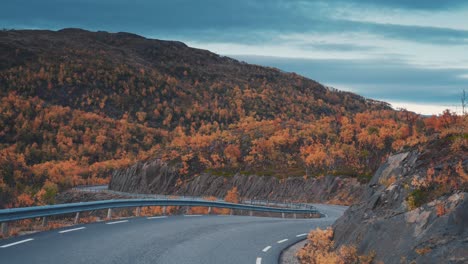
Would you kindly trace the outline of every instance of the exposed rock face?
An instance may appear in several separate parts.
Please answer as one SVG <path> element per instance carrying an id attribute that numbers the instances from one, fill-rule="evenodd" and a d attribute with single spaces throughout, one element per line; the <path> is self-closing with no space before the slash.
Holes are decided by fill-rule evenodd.
<path id="1" fill-rule="evenodd" d="M 176 170 L 158 159 L 150 162 L 138 163 L 124 170 L 114 172 L 109 188 L 118 191 L 141 193 L 172 194 L 176 195 L 224 197 L 227 191 L 235 186 L 239 189 L 240 196 L 246 198 L 285 201 L 318 202 L 323 203 L 350 204 L 358 200 L 363 190 L 362 186 L 355 178 L 328 176 L 316 179 L 305 179 L 296 177 L 280 180 L 274 177 L 237 174 L 231 177 L 224 177 L 207 174 L 192 177 L 183 182 Z"/>
<path id="2" fill-rule="evenodd" d="M 361 198 L 360 202 L 350 207 L 345 213 L 334 225 L 335 234 L 334 239 L 336 248 L 342 245 L 356 245 L 359 254 L 368 254 L 374 251 L 376 255 L 375 260 L 387 263 L 433 263 L 468 263 L 468 193 L 461 188 L 457 191 L 453 191 L 414 209 L 409 205 L 407 197 L 414 191 L 415 179 L 426 177 L 428 166 L 427 152 L 421 154 L 416 150 L 399 154 L 390 157 L 386 163 L 376 172 Z M 454 155 L 446 156 L 432 149 L 430 161 L 437 168 L 440 160 L 444 159 L 455 164 L 461 159 L 465 168 L 468 161 L 466 156 L 462 151 L 455 159 Z"/>
<path id="3" fill-rule="evenodd" d="M 69 190 L 64 192 L 59 193 L 56 197 L 56 204 L 61 204 L 83 202 L 98 201 L 116 199 L 130 199 L 135 197 L 130 196 L 111 193 L 105 192 L 89 192 L 73 190 Z"/>

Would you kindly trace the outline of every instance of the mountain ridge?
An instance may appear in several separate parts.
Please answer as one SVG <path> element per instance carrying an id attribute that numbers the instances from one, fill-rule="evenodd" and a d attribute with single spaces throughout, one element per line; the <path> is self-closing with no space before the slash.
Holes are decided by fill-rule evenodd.
<path id="1" fill-rule="evenodd" d="M 87 49 L 96 49 L 100 52 L 104 49 L 110 49 L 112 58 L 104 54 L 103 58 L 114 64 L 121 63 L 131 64 L 136 63 L 133 67 L 155 67 L 163 73 L 168 73 L 184 82 L 184 72 L 188 70 L 191 80 L 201 82 L 207 79 L 228 81 L 228 85 L 234 79 L 240 85 L 248 83 L 254 85 L 253 81 L 258 82 L 264 80 L 252 80 L 256 78 L 265 78 L 274 80 L 277 76 L 286 77 L 288 82 L 292 82 L 292 78 L 299 78 L 306 83 L 304 88 L 297 87 L 293 90 L 301 90 L 307 87 L 319 90 L 312 94 L 322 100 L 324 97 L 319 95 L 326 92 L 325 88 L 316 82 L 292 73 L 283 73 L 278 69 L 243 63 L 231 58 L 220 56 L 205 50 L 190 48 L 181 42 L 149 39 L 131 33 L 122 33 L 92 32 L 76 29 L 65 29 L 58 31 L 7 31 L 2 33 L 0 47 L 4 46 L 2 53 L 8 50 L 26 54 L 27 61 L 32 58 L 37 60 L 47 52 L 48 60 L 57 59 L 57 63 L 65 63 L 69 61 L 80 61 L 76 56 L 87 56 L 95 54 L 85 54 L 77 53 L 83 45 Z M 3 62 L 0 66 L 1 70 L 13 58 L 16 63 L 21 63 L 22 56 L 4 56 Z M 226 70 L 239 71 L 248 78 L 241 79 L 238 75 L 226 76 Z M 346 92 L 340 92 L 349 96 L 365 105 L 365 98 Z M 258 76 L 251 73 L 260 70 Z M 56 49 L 59 45 L 63 45 L 63 49 Z M 234 65 L 236 69 L 230 69 L 229 65 Z M 185 64 L 193 67 L 184 67 Z M 365 106 L 372 108 L 371 104 Z M 209 64 L 215 65 L 212 68 Z M 202 66 L 196 68 L 193 66 Z"/>

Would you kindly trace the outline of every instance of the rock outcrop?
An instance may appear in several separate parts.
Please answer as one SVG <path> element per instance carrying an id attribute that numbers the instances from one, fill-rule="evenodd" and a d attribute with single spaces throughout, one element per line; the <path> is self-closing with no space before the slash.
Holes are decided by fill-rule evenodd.
<path id="1" fill-rule="evenodd" d="M 270 176 L 243 175 L 239 174 L 227 177 L 213 175 L 206 173 L 188 178 L 181 178 L 176 169 L 159 160 L 138 163 L 126 169 L 114 172 L 109 187 L 112 190 L 136 193 L 147 193 L 198 196 L 209 196 L 224 197 L 232 187 L 236 186 L 241 197 L 251 199 L 262 199 L 267 200 L 330 203 L 348 205 L 358 200 L 363 190 L 362 185 L 354 178 L 330 176 L 306 179 L 299 177 L 293 177 L 281 180 Z"/>
<path id="2" fill-rule="evenodd" d="M 349 208 L 345 213 L 334 225 L 334 244 L 337 249 L 343 245 L 356 246 L 358 254 L 375 254 L 374 262 L 382 261 L 386 263 L 468 263 L 468 194 L 466 190 L 466 170 L 468 163 L 466 148 L 453 153 L 449 147 L 439 141 L 422 147 L 423 151 L 415 150 L 391 156 L 385 164 L 376 172 L 361 198 L 359 202 Z"/>

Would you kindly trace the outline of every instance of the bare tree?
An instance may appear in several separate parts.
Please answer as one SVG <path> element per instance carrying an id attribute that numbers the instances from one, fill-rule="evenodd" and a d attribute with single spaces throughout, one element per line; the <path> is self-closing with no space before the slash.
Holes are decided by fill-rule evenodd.
<path id="1" fill-rule="evenodd" d="M 466 109 L 467 103 L 466 93 L 465 89 L 463 89 L 461 97 L 462 109 L 462 117 L 463 119 L 461 129 L 462 130 L 461 133 L 466 133 L 467 129 L 467 124 L 466 120 L 468 117 L 467 113 L 465 109 Z"/>
<path id="2" fill-rule="evenodd" d="M 466 93 L 465 89 L 463 89 L 461 98 L 462 108 L 462 115 L 465 115 L 466 113 L 465 111 L 467 102 L 466 101 Z"/>

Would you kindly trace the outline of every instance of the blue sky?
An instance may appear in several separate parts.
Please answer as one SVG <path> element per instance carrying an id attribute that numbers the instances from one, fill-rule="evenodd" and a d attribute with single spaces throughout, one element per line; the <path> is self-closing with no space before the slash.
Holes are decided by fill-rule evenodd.
<path id="1" fill-rule="evenodd" d="M 461 90 L 468 89 L 468 0 L 360 0 L 319 0 L 315 1 L 299 0 L 238 0 L 234 1 L 206 0 L 136 0 L 130 1 L 112 0 L 2 0 L 0 12 L 0 27 L 17 28 L 60 29 L 66 27 L 78 27 L 91 30 L 122 31 L 132 32 L 152 38 L 181 40 L 194 47 L 206 49 L 251 63 L 277 67 L 286 71 L 293 71 L 332 87 L 352 91 L 371 98 L 388 101 L 396 107 L 404 107 L 423 114 L 439 113 L 446 108 L 459 111 Z"/>

